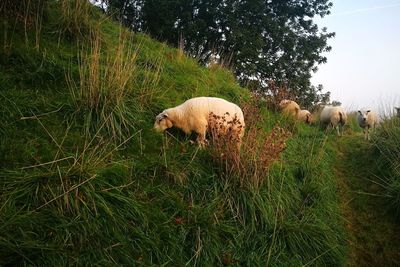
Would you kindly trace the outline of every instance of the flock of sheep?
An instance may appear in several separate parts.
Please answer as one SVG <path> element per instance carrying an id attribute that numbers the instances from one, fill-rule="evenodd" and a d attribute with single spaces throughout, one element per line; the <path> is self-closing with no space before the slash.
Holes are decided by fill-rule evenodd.
<path id="1" fill-rule="evenodd" d="M 154 127 L 156 131 L 162 132 L 171 127 L 176 127 L 182 130 L 187 134 L 193 132 L 197 133 L 197 141 L 200 146 L 204 146 L 206 142 L 206 135 L 210 122 L 210 113 L 219 118 L 223 117 L 225 125 L 233 121 L 238 122 L 230 128 L 237 136 L 239 149 L 244 132 L 245 123 L 242 109 L 237 105 L 220 98 L 210 97 L 197 97 L 187 100 L 183 104 L 165 110 L 156 116 Z M 347 122 L 348 119 L 345 110 L 340 106 L 328 106 L 324 106 L 319 116 L 319 120 L 322 125 L 329 126 L 336 129 L 338 135 L 343 134 L 343 127 Z M 309 124 L 313 122 L 312 114 L 307 110 L 302 110 L 296 102 L 291 100 L 283 100 L 279 103 L 279 107 L 282 112 L 299 120 Z M 370 140 L 369 130 L 377 125 L 377 117 L 375 112 L 371 110 L 359 110 L 357 119 L 359 126 L 364 130 L 364 139 Z M 220 134 L 227 134 L 225 131 Z M 222 127 L 226 132 L 226 127 Z"/>
<path id="2" fill-rule="evenodd" d="M 343 108 L 340 106 L 335 106 L 325 105 L 319 115 L 320 123 L 325 126 L 330 126 L 336 129 L 337 133 L 339 136 L 343 134 L 343 128 L 347 121 L 348 120 L 347 115 Z M 311 113 L 307 110 L 302 110 L 298 104 L 294 101 L 290 100 L 282 100 L 279 105 L 281 111 L 298 119 L 309 124 L 313 121 Z M 367 110 L 358 110 L 357 118 L 358 124 L 364 131 L 364 138 L 369 141 L 370 138 L 370 129 L 376 128 L 377 120 L 377 116 L 375 112 L 369 109 Z"/>

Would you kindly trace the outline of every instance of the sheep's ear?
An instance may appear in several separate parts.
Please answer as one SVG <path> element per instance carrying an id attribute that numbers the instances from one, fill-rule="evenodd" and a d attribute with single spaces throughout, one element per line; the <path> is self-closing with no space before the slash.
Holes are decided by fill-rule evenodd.
<path id="1" fill-rule="evenodd" d="M 163 114 L 162 118 L 167 118 L 169 116 L 167 114 Z"/>
<path id="2" fill-rule="evenodd" d="M 359 113 L 362 115 L 362 113 L 359 109 L 358 112 Z"/>
<path id="3" fill-rule="evenodd" d="M 372 110 L 368 110 L 366 112 L 368 113 Z"/>

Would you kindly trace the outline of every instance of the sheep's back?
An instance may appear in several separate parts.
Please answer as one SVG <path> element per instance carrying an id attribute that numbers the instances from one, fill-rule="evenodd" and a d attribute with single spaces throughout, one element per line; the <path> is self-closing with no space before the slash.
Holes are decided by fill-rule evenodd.
<path id="1" fill-rule="evenodd" d="M 342 112 L 344 117 L 343 118 L 345 121 L 347 118 L 344 111 L 341 107 L 335 107 L 325 106 L 322 111 L 320 115 L 320 121 L 323 123 L 329 123 L 335 121 L 337 121 L 338 122 L 340 118 L 340 114 L 338 113 Z"/>
<path id="2" fill-rule="evenodd" d="M 230 102 L 223 99 L 211 97 L 199 97 L 193 98 L 188 100 L 182 104 L 182 108 L 186 114 L 195 117 L 201 117 L 208 120 L 210 113 L 214 114 L 221 117 L 225 116 L 225 118 L 232 118 L 236 115 L 237 119 L 243 123 L 244 123 L 244 119 L 242 110 L 235 104 Z"/>
<path id="3" fill-rule="evenodd" d="M 286 114 L 297 115 L 300 111 L 301 110 L 299 105 L 294 101 L 284 99 L 286 100 L 282 100 L 279 105 L 282 112 Z"/>

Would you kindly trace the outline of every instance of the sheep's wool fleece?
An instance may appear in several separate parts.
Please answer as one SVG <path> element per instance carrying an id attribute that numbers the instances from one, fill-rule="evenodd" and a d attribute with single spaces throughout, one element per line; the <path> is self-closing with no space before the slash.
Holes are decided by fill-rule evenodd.
<path id="1" fill-rule="evenodd" d="M 344 110 L 341 106 L 325 106 L 322 111 L 320 115 L 320 118 L 321 122 L 326 123 L 332 123 L 333 125 L 337 125 L 340 121 L 339 113 L 342 113 L 343 119 L 345 121 L 347 120 L 347 116 Z"/>
<path id="2" fill-rule="evenodd" d="M 211 112 L 216 115 L 220 116 L 224 116 L 224 114 L 226 118 L 232 118 L 236 115 L 238 120 L 244 125 L 244 118 L 243 113 L 239 106 L 235 104 L 220 98 L 210 97 L 196 97 L 186 101 L 182 104 L 176 107 L 176 109 L 180 109 L 185 115 L 187 119 L 201 117 L 207 119 Z M 229 115 L 225 115 L 228 111 Z"/>

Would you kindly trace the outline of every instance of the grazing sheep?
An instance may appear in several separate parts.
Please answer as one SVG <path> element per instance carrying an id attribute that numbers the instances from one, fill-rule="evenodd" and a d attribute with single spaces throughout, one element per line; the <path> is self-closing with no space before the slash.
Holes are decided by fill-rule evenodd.
<path id="1" fill-rule="evenodd" d="M 374 129 L 377 123 L 377 118 L 376 113 L 370 110 L 359 110 L 358 113 L 359 113 L 357 118 L 359 126 L 362 128 L 363 128 L 364 136 L 365 140 L 370 140 L 369 131 L 370 128 Z"/>
<path id="2" fill-rule="evenodd" d="M 396 113 L 397 117 L 399 117 L 400 119 L 400 107 L 395 107 L 397 114 Z"/>
<path id="3" fill-rule="evenodd" d="M 311 124 L 312 118 L 312 114 L 307 110 L 300 110 L 298 114 L 298 118 L 299 120 L 304 122 L 308 124 Z"/>
<path id="4" fill-rule="evenodd" d="M 244 128 L 245 126 L 243 113 L 240 107 L 235 104 L 220 98 L 210 97 L 197 97 L 188 100 L 178 106 L 164 110 L 163 112 L 156 116 L 156 120 L 154 126 L 155 130 L 161 132 L 174 126 L 181 129 L 187 134 L 189 134 L 193 131 L 198 134 L 197 139 L 200 146 L 203 146 L 205 142 L 205 138 L 209 122 L 210 114 L 222 117 L 228 120 L 233 120 L 235 119 L 239 122 L 231 128 L 237 133 L 238 141 L 237 147 L 240 148 L 241 140 L 244 134 Z"/>
<path id="5" fill-rule="evenodd" d="M 339 136 L 344 133 L 343 132 L 343 126 L 346 124 L 347 120 L 347 116 L 344 110 L 341 106 L 325 106 L 322 111 L 320 115 L 320 122 L 325 125 L 327 126 L 329 125 L 336 129 Z"/>
<path id="6" fill-rule="evenodd" d="M 294 101 L 285 99 L 279 103 L 279 107 L 282 112 L 289 115 L 296 117 L 294 118 L 298 117 L 298 114 L 301 109 L 300 110 L 300 106 Z"/>

